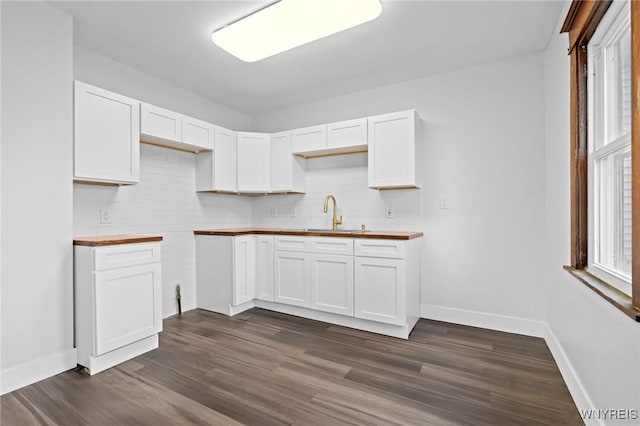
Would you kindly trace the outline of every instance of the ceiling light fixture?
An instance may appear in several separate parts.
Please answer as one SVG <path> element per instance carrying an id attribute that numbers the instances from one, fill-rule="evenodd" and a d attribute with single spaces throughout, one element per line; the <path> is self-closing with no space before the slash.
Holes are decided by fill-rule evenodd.
<path id="1" fill-rule="evenodd" d="M 380 15 L 382 8 L 379 0 L 281 0 L 214 32 L 211 37 L 214 43 L 231 54 L 246 62 L 254 62 L 375 19 Z"/>

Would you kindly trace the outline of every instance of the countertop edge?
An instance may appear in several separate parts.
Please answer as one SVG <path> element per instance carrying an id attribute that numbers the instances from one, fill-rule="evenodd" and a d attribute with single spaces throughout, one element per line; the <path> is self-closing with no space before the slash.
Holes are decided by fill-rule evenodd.
<path id="1" fill-rule="evenodd" d="M 104 246 L 117 245 L 141 243 L 152 242 L 158 242 L 163 241 L 163 237 L 159 235 L 104 235 L 106 236 L 77 237 L 73 239 L 73 245 L 77 246 L 100 247 Z"/>
<path id="2" fill-rule="evenodd" d="M 248 228 L 244 229 L 228 229 L 196 230 L 193 231 L 195 235 L 222 236 L 236 236 L 256 234 L 259 235 L 279 235 L 302 236 L 336 237 L 347 238 L 360 238 L 379 239 L 402 240 L 408 240 L 423 237 L 423 232 L 396 232 L 390 231 L 342 232 L 320 231 L 289 230 L 285 229 L 269 229 L 257 228 L 255 229 Z"/>

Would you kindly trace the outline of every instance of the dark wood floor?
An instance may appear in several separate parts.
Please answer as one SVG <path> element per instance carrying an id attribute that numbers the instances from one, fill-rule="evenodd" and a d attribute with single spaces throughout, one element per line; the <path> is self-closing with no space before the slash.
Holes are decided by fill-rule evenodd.
<path id="1" fill-rule="evenodd" d="M 414 425 L 571 425 L 583 423 L 545 343 L 539 339 L 421 319 L 407 341 L 378 335 L 258 309 L 254 309 L 232 318 L 199 310 L 166 320 L 158 349 L 92 377 L 72 370 L 1 397 L 1 426 L 18 425 L 224 425 L 228 424 L 367 425 L 409 424 Z"/>

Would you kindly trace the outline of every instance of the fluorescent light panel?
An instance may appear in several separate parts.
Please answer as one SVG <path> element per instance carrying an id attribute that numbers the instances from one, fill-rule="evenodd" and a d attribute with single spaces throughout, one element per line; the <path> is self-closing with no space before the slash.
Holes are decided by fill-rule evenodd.
<path id="1" fill-rule="evenodd" d="M 375 19 L 380 15 L 382 8 L 379 0 L 282 0 L 212 33 L 212 39 L 214 43 L 231 54 L 246 62 L 254 62 Z"/>

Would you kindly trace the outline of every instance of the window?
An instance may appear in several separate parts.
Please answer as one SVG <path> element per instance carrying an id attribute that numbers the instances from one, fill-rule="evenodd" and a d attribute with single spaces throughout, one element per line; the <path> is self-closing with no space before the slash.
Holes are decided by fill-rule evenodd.
<path id="1" fill-rule="evenodd" d="M 631 296 L 631 262 L 632 244 L 631 213 L 632 209 L 631 190 L 631 35 L 629 2 L 617 1 L 611 5 L 587 45 L 588 77 L 587 91 L 588 105 L 587 135 L 589 148 L 588 153 L 588 239 L 589 243 L 588 270 L 625 293 Z"/>
<path id="2" fill-rule="evenodd" d="M 569 51 L 571 67 L 571 265 L 565 268 L 593 290 L 629 316 L 640 322 L 640 177 L 633 177 L 633 170 L 640 170 L 640 50 L 640 0 L 590 1 L 573 0 L 561 32 L 569 32 Z M 637 220 L 631 220 L 635 211 Z"/>

